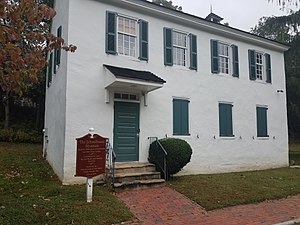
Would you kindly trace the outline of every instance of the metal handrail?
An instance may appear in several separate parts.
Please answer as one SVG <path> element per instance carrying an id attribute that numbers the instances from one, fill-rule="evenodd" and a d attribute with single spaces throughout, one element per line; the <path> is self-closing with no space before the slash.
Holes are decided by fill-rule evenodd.
<path id="1" fill-rule="evenodd" d="M 111 180 L 111 184 L 112 186 L 114 185 L 115 173 L 115 168 L 116 154 L 111 145 L 109 141 L 109 139 L 107 139 L 106 146 L 106 159 L 108 170 L 108 178 L 112 179 Z"/>
<path id="2" fill-rule="evenodd" d="M 160 142 L 158 138 L 159 137 L 148 137 L 149 141 L 150 139 L 150 144 L 154 142 L 155 141 L 159 146 L 161 148 L 159 148 L 162 152 L 164 156 L 163 159 L 163 165 L 158 165 L 161 169 L 163 173 L 164 177 L 164 178 L 167 182 L 168 178 L 167 169 L 167 157 L 168 153 L 167 152 L 163 146 Z M 153 140 L 154 138 L 154 141 L 151 141 Z"/>

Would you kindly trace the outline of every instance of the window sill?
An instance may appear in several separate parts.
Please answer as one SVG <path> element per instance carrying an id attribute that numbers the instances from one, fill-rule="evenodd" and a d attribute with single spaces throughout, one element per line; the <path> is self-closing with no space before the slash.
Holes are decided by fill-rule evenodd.
<path id="1" fill-rule="evenodd" d="M 179 136 L 186 137 L 190 137 L 192 135 L 188 134 L 173 134 L 173 136 Z"/>
<path id="2" fill-rule="evenodd" d="M 219 136 L 219 139 L 224 140 L 234 140 L 237 138 L 234 136 Z"/>
<path id="3" fill-rule="evenodd" d="M 271 138 L 268 136 L 264 137 L 257 137 L 257 140 L 269 140 Z"/>

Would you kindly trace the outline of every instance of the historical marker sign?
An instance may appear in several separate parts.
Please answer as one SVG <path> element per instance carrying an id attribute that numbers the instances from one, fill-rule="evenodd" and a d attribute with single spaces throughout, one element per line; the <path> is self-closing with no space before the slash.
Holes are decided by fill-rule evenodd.
<path id="1" fill-rule="evenodd" d="M 95 134 L 94 133 L 93 138 L 91 134 L 88 134 L 80 138 L 77 138 L 77 147 L 76 170 L 76 176 L 80 176 L 90 178 L 92 178 L 98 175 L 105 173 L 106 151 L 106 144 L 107 138 L 104 138 L 99 135 Z"/>

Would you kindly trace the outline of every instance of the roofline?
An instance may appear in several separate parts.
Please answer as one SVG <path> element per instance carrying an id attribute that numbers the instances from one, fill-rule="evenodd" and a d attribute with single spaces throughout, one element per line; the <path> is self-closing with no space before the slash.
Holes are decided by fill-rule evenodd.
<path id="1" fill-rule="evenodd" d="M 162 6 L 146 0 L 100 0 L 103 1 L 107 1 L 110 3 L 116 2 L 114 3 L 118 4 L 121 2 L 136 8 L 142 8 L 147 11 L 159 13 L 163 16 L 168 17 L 174 19 L 178 21 L 182 21 L 182 23 L 187 22 L 191 25 L 197 26 L 201 26 L 201 28 L 217 34 L 222 33 L 222 34 L 232 38 L 237 38 L 250 43 L 254 43 L 261 46 L 270 48 L 279 51 L 284 51 L 288 50 L 290 46 L 281 42 L 262 37 L 255 34 L 232 27 L 206 20 L 203 18 L 184 12 Z"/>

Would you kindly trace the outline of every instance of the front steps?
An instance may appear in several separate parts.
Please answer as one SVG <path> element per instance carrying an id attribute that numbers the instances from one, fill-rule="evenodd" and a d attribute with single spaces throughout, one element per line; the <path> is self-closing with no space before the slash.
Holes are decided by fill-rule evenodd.
<path id="1" fill-rule="evenodd" d="M 114 185 L 113 185 L 116 191 L 121 191 L 130 188 L 138 188 L 157 187 L 164 186 L 165 182 L 165 180 L 160 178 L 160 172 L 156 172 L 155 165 L 149 163 L 129 162 L 124 163 L 118 162 L 115 165 L 115 176 Z"/>

